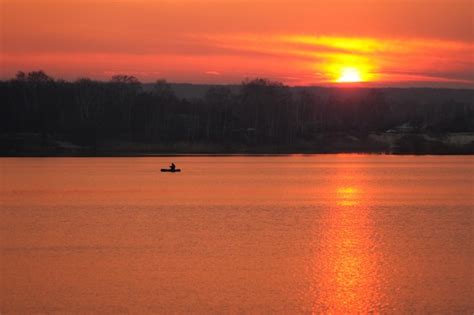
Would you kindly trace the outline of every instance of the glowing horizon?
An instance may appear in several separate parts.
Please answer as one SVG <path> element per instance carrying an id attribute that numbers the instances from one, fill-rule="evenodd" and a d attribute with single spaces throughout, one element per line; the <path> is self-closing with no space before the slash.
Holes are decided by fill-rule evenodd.
<path id="1" fill-rule="evenodd" d="M 56 0 L 45 0 L 40 3 L 30 0 L 0 0 L 2 36 L 0 79 L 12 78 L 17 71 L 43 70 L 54 77 L 72 80 L 82 77 L 105 80 L 116 74 L 134 75 L 143 82 L 151 82 L 161 78 L 174 82 L 205 83 L 238 83 L 247 78 L 264 77 L 291 85 L 332 85 L 344 82 L 356 82 L 371 86 L 395 86 L 474 87 L 474 43 L 472 29 L 468 27 L 472 20 L 472 3 L 468 0 L 454 0 L 448 5 L 436 0 L 427 10 L 424 0 L 415 0 L 408 3 L 392 0 L 367 0 L 371 5 L 361 5 L 352 0 L 322 1 L 317 5 L 307 0 L 298 0 L 292 5 L 279 1 L 259 0 L 252 2 L 253 11 L 248 13 L 248 0 L 230 0 L 224 4 L 209 0 L 150 1 L 71 0 L 66 3 Z M 344 69 L 353 69 L 343 78 Z M 445 19 L 440 21 L 439 16 L 446 13 Z M 426 10 L 421 14 L 417 11 L 421 8 Z"/>

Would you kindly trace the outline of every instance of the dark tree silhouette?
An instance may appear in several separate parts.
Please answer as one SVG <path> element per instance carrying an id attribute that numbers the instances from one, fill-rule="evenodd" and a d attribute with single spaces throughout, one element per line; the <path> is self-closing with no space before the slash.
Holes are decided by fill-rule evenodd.
<path id="1" fill-rule="evenodd" d="M 229 86 L 214 86 L 208 89 L 203 97 L 186 99 L 177 97 L 172 85 L 161 79 L 152 84 L 142 85 L 135 76 L 115 75 L 106 83 L 83 78 L 73 82 L 57 81 L 42 71 L 24 72 L 19 71 L 14 79 L 0 82 L 0 120 L 1 152 L 22 151 L 18 144 L 27 140 L 17 140 L 37 137 L 39 145 L 46 152 L 53 141 L 63 141 L 89 148 L 93 152 L 106 150 L 115 144 L 133 148 L 139 145 L 171 151 L 177 145 L 191 150 L 202 145 L 213 146 L 215 151 L 231 151 L 235 148 L 248 148 L 283 151 L 297 148 L 322 149 L 330 150 L 334 138 L 368 139 L 370 134 L 401 129 L 416 132 L 428 132 L 434 134 L 444 134 L 450 132 L 474 132 L 473 90 L 450 91 L 432 90 L 416 90 L 418 96 L 412 95 L 413 90 L 312 88 L 291 88 L 281 83 L 259 78 L 245 81 L 237 88 Z M 434 150 L 433 143 L 426 144 L 423 137 L 404 137 L 399 144 L 408 150 Z M 30 143 L 29 148 L 34 151 L 36 147 Z"/>

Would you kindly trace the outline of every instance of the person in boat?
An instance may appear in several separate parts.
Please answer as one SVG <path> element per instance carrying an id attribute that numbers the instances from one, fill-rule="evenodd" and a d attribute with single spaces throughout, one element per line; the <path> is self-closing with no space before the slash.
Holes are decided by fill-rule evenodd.
<path id="1" fill-rule="evenodd" d="M 175 164 L 172 162 L 170 166 L 170 170 L 174 171 L 176 168 Z"/>

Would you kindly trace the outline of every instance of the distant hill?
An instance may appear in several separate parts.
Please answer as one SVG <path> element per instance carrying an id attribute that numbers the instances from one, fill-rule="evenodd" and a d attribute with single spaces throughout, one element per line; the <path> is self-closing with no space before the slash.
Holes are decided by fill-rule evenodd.
<path id="1" fill-rule="evenodd" d="M 374 90 L 383 92 L 387 101 L 392 104 L 416 103 L 423 104 L 440 104 L 448 102 L 474 103 L 474 89 L 468 89 L 432 88 L 347 88 L 329 87 L 307 86 L 301 86 L 297 87 L 290 87 L 291 90 L 296 93 L 303 91 L 309 92 L 325 100 L 335 93 L 340 94 L 343 90 L 349 97 L 352 95 L 363 95 Z M 169 83 L 177 97 L 184 99 L 196 99 L 203 98 L 210 88 L 218 86 L 225 86 L 230 88 L 233 93 L 238 93 L 241 85 L 219 85 L 201 84 L 179 83 Z M 153 84 L 148 83 L 143 85 L 144 91 L 151 90 Z"/>

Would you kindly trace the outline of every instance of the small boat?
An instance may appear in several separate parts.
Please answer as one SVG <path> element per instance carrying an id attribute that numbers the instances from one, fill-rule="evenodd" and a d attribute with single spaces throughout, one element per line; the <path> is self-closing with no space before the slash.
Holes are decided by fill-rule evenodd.
<path id="1" fill-rule="evenodd" d="M 171 173 L 177 172 L 181 172 L 181 169 L 161 169 L 161 172 L 173 172 Z"/>

